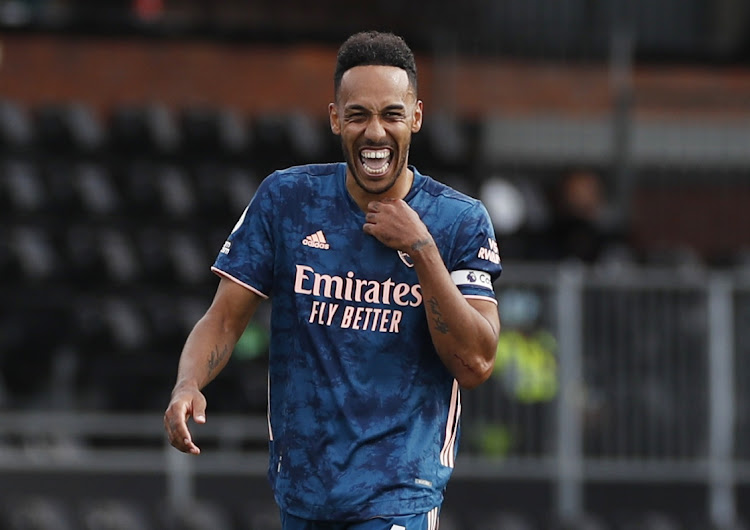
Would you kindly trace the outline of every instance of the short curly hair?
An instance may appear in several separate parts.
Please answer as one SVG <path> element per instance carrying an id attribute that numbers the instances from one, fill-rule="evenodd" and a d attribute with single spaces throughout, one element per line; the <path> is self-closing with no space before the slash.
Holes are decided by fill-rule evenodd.
<path id="1" fill-rule="evenodd" d="M 392 33 L 375 31 L 363 31 L 350 36 L 339 48 L 334 76 L 334 95 L 338 95 L 343 75 L 348 70 L 357 66 L 373 65 L 392 66 L 400 68 L 406 71 L 410 83 L 416 94 L 417 86 L 417 69 L 415 59 L 412 51 L 403 38 Z"/>

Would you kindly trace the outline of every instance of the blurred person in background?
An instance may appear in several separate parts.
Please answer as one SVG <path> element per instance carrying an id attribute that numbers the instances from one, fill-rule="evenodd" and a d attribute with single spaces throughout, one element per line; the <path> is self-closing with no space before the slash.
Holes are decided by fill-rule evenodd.
<path id="1" fill-rule="evenodd" d="M 574 168 L 564 173 L 553 189 L 551 201 L 551 217 L 549 227 L 542 236 L 538 244 L 534 246 L 531 258 L 559 261 L 576 261 L 587 264 L 595 264 L 605 259 L 625 257 L 629 256 L 622 232 L 611 219 L 605 188 L 599 173 L 590 168 Z"/>
<path id="2" fill-rule="evenodd" d="M 493 284 L 502 271 L 492 223 L 482 203 L 429 178 L 407 163 L 411 138 L 422 127 L 423 103 L 418 99 L 415 57 L 403 39 L 390 33 L 364 32 L 351 36 L 339 49 L 334 80 L 334 102 L 329 105 L 330 127 L 341 139 L 345 163 L 308 165 L 277 171 L 265 179 L 230 234 L 212 269 L 221 277 L 213 303 L 188 336 L 180 358 L 176 383 L 163 421 L 171 444 L 182 452 L 200 454 L 187 422 L 206 423 L 206 399 L 201 391 L 225 366 L 239 338 L 263 299 L 272 298 L 268 408 L 270 444 L 269 477 L 285 530 L 434 530 L 457 453 L 461 412 L 460 387 L 475 388 L 492 374 L 500 326 Z"/>

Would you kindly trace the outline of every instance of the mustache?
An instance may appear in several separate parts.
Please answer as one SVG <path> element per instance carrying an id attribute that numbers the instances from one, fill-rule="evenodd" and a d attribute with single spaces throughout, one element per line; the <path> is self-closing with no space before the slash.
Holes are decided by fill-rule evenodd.
<path id="1" fill-rule="evenodd" d="M 370 141 L 365 141 L 357 146 L 355 149 L 360 150 L 364 148 L 374 149 L 378 149 L 387 148 L 394 151 L 397 150 L 395 146 L 389 143 L 381 143 Z"/>

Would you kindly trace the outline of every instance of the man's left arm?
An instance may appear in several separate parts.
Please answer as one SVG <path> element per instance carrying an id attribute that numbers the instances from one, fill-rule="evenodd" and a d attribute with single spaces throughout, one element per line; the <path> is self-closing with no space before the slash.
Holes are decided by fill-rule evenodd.
<path id="1" fill-rule="evenodd" d="M 455 284 L 429 231 L 416 213 L 402 200 L 386 199 L 370 203 L 366 217 L 365 232 L 372 235 L 388 246 L 408 253 L 412 259 L 421 287 L 426 314 L 432 339 L 440 358 L 462 387 L 473 388 L 485 381 L 493 370 L 500 329 L 500 324 L 497 306 L 492 299 L 466 298 Z"/>
<path id="2" fill-rule="evenodd" d="M 438 354 L 462 387 L 473 388 L 485 381 L 491 375 L 494 365 L 500 328 L 497 304 L 489 300 L 468 299 L 461 293 L 451 278 L 434 243 L 431 238 L 427 244 L 420 240 L 415 246 L 420 248 L 410 252 L 421 286 L 426 314 L 432 339 Z"/>

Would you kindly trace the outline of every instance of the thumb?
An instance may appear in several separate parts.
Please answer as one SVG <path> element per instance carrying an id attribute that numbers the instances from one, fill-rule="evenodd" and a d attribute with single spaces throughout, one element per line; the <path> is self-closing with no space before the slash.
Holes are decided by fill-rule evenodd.
<path id="1" fill-rule="evenodd" d="M 193 418 L 196 423 L 204 424 L 206 421 L 205 405 L 194 405 L 193 414 Z"/>

